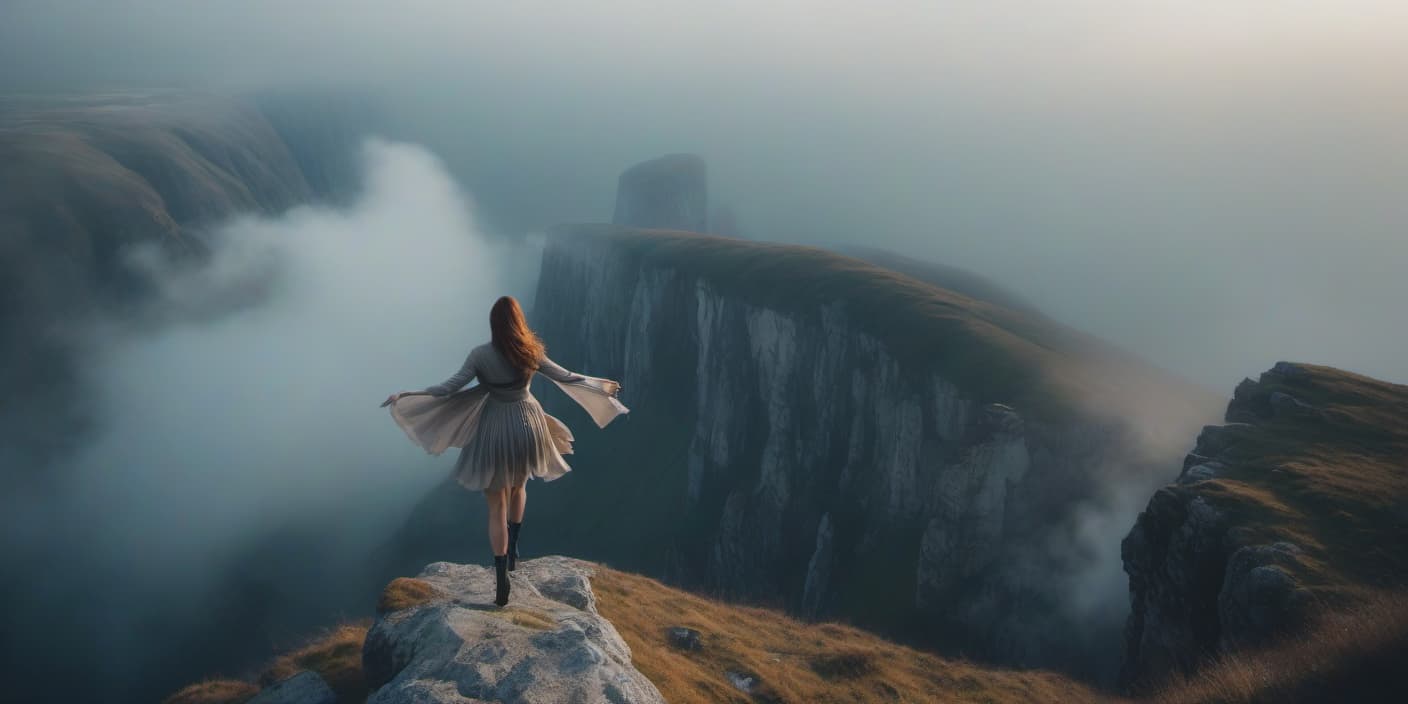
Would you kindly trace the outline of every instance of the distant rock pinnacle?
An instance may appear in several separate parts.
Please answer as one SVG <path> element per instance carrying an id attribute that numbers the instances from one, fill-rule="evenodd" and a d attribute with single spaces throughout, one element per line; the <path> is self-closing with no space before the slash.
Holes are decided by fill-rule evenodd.
<path id="1" fill-rule="evenodd" d="M 689 154 L 672 154 L 631 166 L 622 173 L 619 180 L 613 224 L 650 229 L 669 229 L 703 233 L 708 231 L 708 206 L 706 164 L 700 156 Z"/>

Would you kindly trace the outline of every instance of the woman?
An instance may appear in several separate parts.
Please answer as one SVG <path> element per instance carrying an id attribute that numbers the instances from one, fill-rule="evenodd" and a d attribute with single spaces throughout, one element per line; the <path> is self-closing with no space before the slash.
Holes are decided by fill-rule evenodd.
<path id="1" fill-rule="evenodd" d="M 462 447 L 455 469 L 456 480 L 467 489 L 483 491 L 488 505 L 488 535 L 497 573 L 496 605 L 506 605 L 511 587 L 506 573 L 515 569 L 518 541 L 526 504 L 526 480 L 531 476 L 550 482 L 571 470 L 561 455 L 571 454 L 573 435 L 561 421 L 545 413 L 528 388 L 533 375 L 540 371 L 589 412 L 600 428 L 629 410 L 615 398 L 621 386 L 614 381 L 575 374 L 554 363 L 545 355 L 545 346 L 527 324 L 521 308 L 512 296 L 498 298 L 490 312 L 491 342 L 472 349 L 460 370 L 446 381 L 419 392 L 402 392 L 390 395 L 381 406 L 390 406 L 393 418 L 416 444 L 437 455 L 449 447 Z M 459 390 L 477 376 L 479 384 L 466 390 Z"/>

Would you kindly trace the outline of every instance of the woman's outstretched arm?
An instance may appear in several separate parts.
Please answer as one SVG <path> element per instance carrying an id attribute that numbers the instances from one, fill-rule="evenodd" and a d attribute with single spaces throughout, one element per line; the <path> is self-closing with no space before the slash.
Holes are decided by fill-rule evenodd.
<path id="1" fill-rule="evenodd" d="M 444 382 L 426 388 L 424 392 L 434 396 L 446 396 L 457 391 L 474 379 L 477 374 L 473 351 L 467 357 L 461 368 L 457 372 Z"/>
<path id="2" fill-rule="evenodd" d="M 564 383 L 582 381 L 585 377 L 570 371 L 557 364 L 549 358 L 543 357 L 539 363 L 538 371 L 553 380 Z"/>
<path id="3" fill-rule="evenodd" d="M 560 384 L 572 384 L 576 386 L 587 388 L 595 392 L 614 397 L 620 392 L 621 385 L 613 380 L 590 377 L 567 370 L 545 356 L 539 363 L 539 371 L 554 381 Z"/>
<path id="4" fill-rule="evenodd" d="M 553 381 L 566 394 L 585 410 L 599 427 L 603 428 L 615 418 L 630 411 L 616 399 L 621 387 L 619 383 L 612 380 L 587 376 L 568 371 L 545 356 L 539 363 L 539 371 Z"/>

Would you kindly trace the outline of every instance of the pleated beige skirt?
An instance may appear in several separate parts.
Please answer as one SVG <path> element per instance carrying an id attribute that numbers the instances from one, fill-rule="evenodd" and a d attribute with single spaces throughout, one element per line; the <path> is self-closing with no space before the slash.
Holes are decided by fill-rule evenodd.
<path id="1" fill-rule="evenodd" d="M 491 393 L 482 385 L 446 396 L 407 395 L 392 405 L 392 415 L 411 439 L 432 454 L 439 454 L 450 447 L 462 447 L 453 474 L 458 483 L 470 490 L 497 490 L 521 485 L 530 477 L 551 481 L 571 471 L 563 456 L 572 453 L 573 435 L 564 423 L 545 412 L 537 400 L 525 389 L 516 394 Z"/>

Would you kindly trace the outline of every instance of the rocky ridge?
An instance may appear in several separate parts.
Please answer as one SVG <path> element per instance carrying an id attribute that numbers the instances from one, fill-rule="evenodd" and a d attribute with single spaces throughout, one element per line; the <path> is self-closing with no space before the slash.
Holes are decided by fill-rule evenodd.
<path id="1" fill-rule="evenodd" d="M 1408 389 L 1325 367 L 1279 362 L 1257 380 L 1243 380 L 1226 408 L 1226 423 L 1203 428 L 1175 483 L 1156 492 L 1121 545 L 1131 593 L 1132 612 L 1127 622 L 1121 684 L 1132 691 L 1153 687 L 1171 675 L 1192 673 L 1215 656 L 1268 644 L 1300 631 L 1329 608 L 1351 604 L 1377 589 L 1400 587 L 1408 580 L 1408 560 L 1398 547 L 1408 535 L 1408 459 Z"/>

